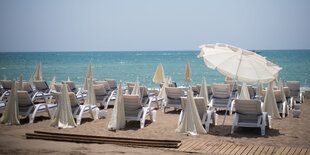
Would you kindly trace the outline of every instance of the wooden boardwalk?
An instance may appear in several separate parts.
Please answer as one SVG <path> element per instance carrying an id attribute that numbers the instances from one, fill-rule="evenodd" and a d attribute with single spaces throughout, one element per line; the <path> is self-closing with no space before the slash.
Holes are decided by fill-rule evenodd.
<path id="1" fill-rule="evenodd" d="M 219 154 L 240 155 L 256 155 L 260 154 L 273 155 L 310 155 L 310 148 L 289 147 L 287 146 L 278 147 L 274 146 L 250 145 L 241 144 L 227 143 L 204 142 L 191 140 L 184 140 L 186 141 L 182 141 L 182 145 L 178 148 L 177 149 L 173 148 L 160 148 L 163 150 L 178 151 L 192 153 L 214 154 Z"/>

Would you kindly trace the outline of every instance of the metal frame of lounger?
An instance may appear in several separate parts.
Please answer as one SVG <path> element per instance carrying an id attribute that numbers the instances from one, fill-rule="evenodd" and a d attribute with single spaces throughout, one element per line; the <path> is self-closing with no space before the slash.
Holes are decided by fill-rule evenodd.
<path id="1" fill-rule="evenodd" d="M 139 95 L 123 95 L 124 108 L 125 114 L 125 120 L 128 121 L 140 121 L 140 128 L 144 128 L 145 124 L 146 117 L 149 116 L 152 122 L 156 121 L 156 110 L 152 107 L 150 102 L 147 107 L 142 106 L 141 104 L 141 100 Z M 151 100 L 150 101 L 151 103 Z"/>
<path id="2" fill-rule="evenodd" d="M 268 116 L 267 112 L 262 112 L 261 105 L 262 104 L 261 101 L 257 100 L 244 100 L 236 99 L 235 101 L 235 105 L 236 111 L 232 126 L 231 133 L 232 135 L 234 132 L 234 130 L 236 126 L 245 127 L 260 127 L 261 129 L 261 135 L 264 136 L 265 134 L 265 127 L 267 124 L 267 127 L 271 128 L 271 118 L 272 117 Z"/>
<path id="3" fill-rule="evenodd" d="M 218 115 L 215 110 L 207 110 L 207 109 L 205 105 L 205 101 L 204 97 L 194 97 L 194 99 L 199 116 L 203 125 L 205 125 L 205 129 L 208 133 L 209 132 L 209 128 L 211 123 L 211 118 L 212 120 L 214 125 L 217 125 Z M 178 126 L 180 125 L 184 116 L 184 109 L 185 103 L 187 99 L 187 97 L 181 97 L 182 103 L 182 110 L 180 114 L 180 116 L 178 122 Z"/>
<path id="4" fill-rule="evenodd" d="M 27 91 L 17 91 L 17 99 L 19 110 L 19 115 L 26 116 L 30 117 L 29 118 L 29 123 L 33 123 L 37 113 L 47 112 L 49 117 L 51 118 L 50 110 L 55 110 L 57 106 L 58 105 L 52 104 L 42 103 L 38 104 L 34 104 L 33 101 L 29 95 Z"/>

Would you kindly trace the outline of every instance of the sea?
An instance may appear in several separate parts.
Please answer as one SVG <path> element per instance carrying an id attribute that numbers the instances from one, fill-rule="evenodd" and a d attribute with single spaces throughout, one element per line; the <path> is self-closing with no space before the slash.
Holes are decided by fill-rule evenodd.
<path id="1" fill-rule="evenodd" d="M 202 59 L 197 57 L 200 51 L 194 50 L 192 51 L 142 51 L 98 52 L 0 52 L 0 80 L 5 76 L 10 80 L 18 80 L 21 75 L 26 82 L 33 76 L 39 63 L 42 62 L 42 73 L 43 79 L 49 83 L 55 75 L 57 82 L 65 81 L 69 78 L 79 87 L 83 85 L 86 77 L 89 62 L 92 62 L 93 76 L 98 81 L 106 79 L 114 79 L 118 82 L 134 82 L 138 79 L 140 83 L 150 88 L 155 88 L 160 86 L 152 81 L 154 74 L 159 63 L 162 63 L 166 77 L 171 77 L 172 81 L 176 82 L 178 86 L 184 86 L 201 84 L 203 76 L 208 84 L 217 83 L 223 83 L 225 78 L 222 74 L 215 70 L 209 69 L 204 63 Z M 289 81 L 300 81 L 303 90 L 310 90 L 310 50 L 259 50 L 259 54 L 271 61 L 274 59 L 276 64 L 283 68 L 279 73 L 279 78 Z M 192 82 L 187 83 L 184 78 L 187 59 L 189 61 L 192 74 Z"/>

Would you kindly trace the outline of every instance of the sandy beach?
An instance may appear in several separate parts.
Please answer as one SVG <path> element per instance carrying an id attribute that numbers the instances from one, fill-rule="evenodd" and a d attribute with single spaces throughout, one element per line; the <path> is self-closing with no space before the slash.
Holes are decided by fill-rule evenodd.
<path id="1" fill-rule="evenodd" d="M 129 122 L 125 129 L 114 132 L 108 131 L 107 127 L 112 113 L 113 106 L 108 107 L 108 117 L 100 120 L 91 120 L 89 116 L 85 116 L 80 126 L 72 129 L 58 129 L 50 126 L 51 120 L 45 115 L 36 118 L 35 123 L 29 124 L 27 119 L 21 119 L 22 125 L 16 126 L 7 126 L 3 124 L 0 125 L 0 133 L 1 137 L 0 141 L 0 154 L 159 154 L 179 154 L 183 152 L 166 151 L 155 148 L 136 148 L 107 144 L 89 144 L 65 142 L 61 142 L 42 140 L 26 140 L 25 133 L 31 133 L 35 130 L 56 132 L 82 134 L 109 136 L 132 137 L 163 139 L 189 140 L 193 140 L 205 142 L 224 142 L 238 144 L 246 144 L 272 146 L 278 147 L 283 146 L 310 148 L 310 104 L 310 100 L 306 100 L 301 107 L 302 112 L 300 118 L 294 118 L 290 115 L 284 119 L 272 119 L 272 128 L 266 130 L 266 136 L 260 136 L 260 129 L 252 128 L 237 128 L 233 135 L 230 134 L 233 117 L 233 115 L 227 117 L 224 127 L 220 126 L 224 117 L 223 112 L 219 112 L 218 126 L 212 126 L 209 133 L 204 135 L 196 135 L 198 136 L 176 134 L 175 131 L 180 111 L 175 111 L 171 109 L 165 114 L 160 110 L 157 111 L 157 121 L 153 122 L 147 121 L 145 128 L 139 129 L 139 122 Z"/>

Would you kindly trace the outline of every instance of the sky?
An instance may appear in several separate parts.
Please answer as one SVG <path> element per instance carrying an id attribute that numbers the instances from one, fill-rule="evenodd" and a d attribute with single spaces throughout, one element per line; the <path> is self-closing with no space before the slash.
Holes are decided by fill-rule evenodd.
<path id="1" fill-rule="evenodd" d="M 25 52 L 66 51 L 135 51 L 180 50 L 199 50 L 198 46 L 202 44 L 225 43 L 247 49 L 310 49 L 310 0 L 218 0 L 214 1 L 208 0 L 112 0 L 49 0 L 0 0 L 0 52 Z"/>

